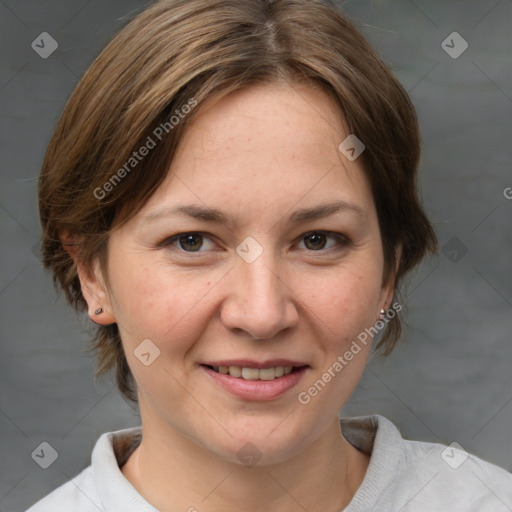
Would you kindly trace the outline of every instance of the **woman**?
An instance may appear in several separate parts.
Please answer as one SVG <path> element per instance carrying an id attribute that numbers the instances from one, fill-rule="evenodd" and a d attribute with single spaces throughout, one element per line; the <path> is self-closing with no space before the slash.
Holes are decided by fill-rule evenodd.
<path id="1" fill-rule="evenodd" d="M 95 61 L 72 94 L 48 149 L 40 180 L 40 210 L 43 227 L 44 262 L 76 309 L 86 308 L 97 329 L 95 343 L 101 373 L 113 369 L 121 392 L 139 405 L 143 428 L 103 434 L 92 453 L 92 465 L 29 511 L 320 510 L 344 511 L 507 510 L 512 477 L 505 471 L 470 455 L 456 470 L 444 460 L 468 455 L 438 444 L 404 441 L 393 424 L 379 415 L 339 420 L 337 415 L 355 389 L 370 354 L 373 335 L 381 334 L 377 348 L 388 355 L 400 336 L 399 284 L 427 253 L 438 250 L 435 234 L 421 207 L 416 190 L 419 138 L 416 116 L 407 94 L 359 33 L 334 5 L 308 0 L 213 0 L 169 0 L 155 3 L 124 28 Z"/>

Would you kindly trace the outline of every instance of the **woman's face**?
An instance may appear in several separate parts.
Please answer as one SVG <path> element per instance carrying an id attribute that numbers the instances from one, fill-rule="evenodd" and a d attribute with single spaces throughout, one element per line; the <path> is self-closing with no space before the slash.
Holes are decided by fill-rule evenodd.
<path id="1" fill-rule="evenodd" d="M 107 262 L 108 298 L 103 306 L 119 327 L 129 365 L 137 382 L 143 427 L 190 441 L 225 459 L 240 462 L 247 450 L 268 463 L 283 461 L 311 445 L 328 429 L 353 391 L 365 367 L 371 344 L 358 343 L 360 350 L 349 360 L 344 356 L 358 335 L 377 321 L 380 309 L 389 305 L 393 290 L 382 288 L 383 256 L 375 204 L 359 158 L 350 162 L 337 147 L 348 136 L 336 105 L 325 93 L 308 87 L 265 85 L 232 94 L 199 115 L 187 128 L 167 177 L 142 210 L 114 232 L 109 240 Z"/>

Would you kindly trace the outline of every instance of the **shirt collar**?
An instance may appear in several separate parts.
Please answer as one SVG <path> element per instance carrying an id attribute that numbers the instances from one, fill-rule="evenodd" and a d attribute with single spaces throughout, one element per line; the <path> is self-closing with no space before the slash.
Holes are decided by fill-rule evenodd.
<path id="1" fill-rule="evenodd" d="M 141 435 L 141 427 L 137 427 L 103 434 L 98 440 L 92 454 L 92 465 L 94 472 L 95 486 L 105 511 L 110 512 L 120 511 L 127 512 L 159 512 L 144 499 L 124 476 L 119 466 L 119 462 L 124 462 L 129 454 L 121 454 L 120 449 L 133 451 L 140 441 Z M 116 447 L 118 454 L 120 461 L 116 458 Z"/>
<path id="2" fill-rule="evenodd" d="M 379 415 L 366 416 L 340 419 L 341 430 L 346 440 L 360 450 L 371 455 L 365 477 L 350 503 L 342 512 L 359 512 L 378 505 L 384 509 L 386 505 L 379 501 L 384 493 L 393 483 L 393 476 L 397 473 L 403 454 L 403 440 L 401 434 L 392 422 Z M 139 443 L 142 435 L 141 426 L 103 434 L 98 440 L 92 454 L 92 464 L 97 492 L 105 511 L 110 512 L 121 510 L 125 512 L 159 512 L 144 499 L 124 476 L 119 466 L 123 464 Z"/>
<path id="3" fill-rule="evenodd" d="M 354 446 L 362 451 L 371 455 L 369 464 L 363 481 L 350 502 L 343 512 L 361 512 L 369 510 L 391 510 L 391 505 L 382 501 L 382 495 L 393 496 L 395 493 L 391 486 L 396 487 L 398 483 L 395 477 L 403 461 L 404 453 L 403 438 L 394 424 L 383 416 L 377 415 L 353 417 L 340 420 L 340 426 L 344 437 Z"/>

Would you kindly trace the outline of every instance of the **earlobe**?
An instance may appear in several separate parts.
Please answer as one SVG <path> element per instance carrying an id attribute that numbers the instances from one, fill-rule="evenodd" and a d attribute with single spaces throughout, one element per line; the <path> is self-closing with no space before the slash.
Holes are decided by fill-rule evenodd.
<path id="1" fill-rule="evenodd" d="M 107 325 L 115 323 L 115 318 L 111 311 L 111 307 L 110 300 L 103 277 L 98 258 L 97 257 L 89 268 L 80 263 L 77 263 L 77 271 L 81 286 L 82 293 L 87 303 L 89 316 L 94 323 L 101 325 Z"/>
<path id="2" fill-rule="evenodd" d="M 381 320 L 381 321 L 386 319 L 388 315 L 388 311 L 393 307 L 393 299 L 395 295 L 395 292 L 394 288 L 390 288 L 382 297 L 381 309 L 379 311 L 377 315 L 377 320 Z"/>
<path id="3" fill-rule="evenodd" d="M 115 323 L 115 318 L 111 313 L 107 313 L 100 305 L 92 314 L 89 310 L 89 315 L 92 321 L 97 324 L 102 325 L 107 325 Z"/>
<path id="4" fill-rule="evenodd" d="M 387 312 L 392 306 L 396 291 L 394 278 L 393 282 L 388 285 L 384 291 L 382 297 L 381 308 L 379 312 L 381 319 L 385 316 Z"/>
<path id="5" fill-rule="evenodd" d="M 391 279 L 390 279 L 383 297 L 382 309 L 383 309 L 385 314 L 393 305 L 393 300 L 396 294 L 397 279 L 397 275 L 400 267 L 400 263 L 402 252 L 402 246 L 400 245 L 395 248 L 395 265 L 394 274 Z"/>
<path id="6" fill-rule="evenodd" d="M 396 271 L 395 274 L 384 288 L 383 286 L 381 300 L 380 309 L 377 315 L 379 320 L 383 320 L 386 316 L 389 309 L 393 307 L 393 300 L 396 294 Z M 398 271 L 399 259 L 396 266 Z"/>
<path id="7" fill-rule="evenodd" d="M 71 234 L 66 232 L 61 235 L 60 239 L 63 247 L 68 253 L 75 263 L 83 297 L 87 303 L 89 316 L 93 322 L 102 325 L 106 325 L 115 323 L 115 318 L 111 312 L 111 305 L 100 265 L 99 258 L 96 257 L 90 266 L 84 265 L 79 256 L 80 243 L 77 243 L 76 237 Z"/>

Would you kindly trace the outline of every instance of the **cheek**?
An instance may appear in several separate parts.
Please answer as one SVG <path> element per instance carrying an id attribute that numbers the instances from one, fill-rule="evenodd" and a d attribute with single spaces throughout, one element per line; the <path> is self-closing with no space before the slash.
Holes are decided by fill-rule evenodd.
<path id="1" fill-rule="evenodd" d="M 317 283 L 315 290 L 308 298 L 308 306 L 324 325 L 327 332 L 327 339 L 334 339 L 338 344 L 342 340 L 347 341 L 347 338 L 355 336 L 363 329 L 374 323 L 376 319 L 380 297 L 380 274 L 369 268 L 358 270 L 346 268 L 333 273 Z"/>
<path id="2" fill-rule="evenodd" d="M 201 317 L 206 317 L 207 295 L 214 282 L 213 276 L 199 277 L 191 273 L 187 275 L 179 274 L 161 266 L 125 266 L 119 265 L 115 273 L 115 282 L 112 287 L 115 291 L 114 304 L 115 315 L 122 333 L 123 342 L 126 347 L 132 349 L 145 339 L 150 339 L 158 345 L 174 352 L 183 350 L 186 343 L 202 328 Z M 124 274 L 130 278 L 123 278 Z"/>
<path id="3" fill-rule="evenodd" d="M 154 266 L 150 272 L 140 266 L 139 272 L 128 274 L 131 278 L 118 281 L 115 300 L 116 304 L 115 311 L 127 360 L 140 392 L 146 395 L 160 398 L 165 397 L 165 401 L 182 401 L 181 388 L 176 382 L 182 382 L 183 363 L 187 360 L 186 355 L 201 336 L 211 316 L 211 303 L 208 292 L 215 282 L 212 276 L 198 277 L 178 275 L 166 269 L 157 271 Z M 150 362 L 147 367 L 141 356 L 150 352 Z M 118 278 L 123 275 L 119 266 Z M 155 345 L 149 344 L 149 349 L 146 340 L 150 340 Z"/>
<path id="4" fill-rule="evenodd" d="M 328 422 L 347 402 L 354 391 L 365 369 L 371 350 L 372 340 L 370 328 L 374 326 L 380 295 L 380 274 L 368 268 L 357 271 L 352 268 L 340 271 L 324 281 L 310 297 L 309 304 L 311 313 L 310 317 L 317 327 L 314 337 L 318 342 L 314 370 L 310 378 L 299 390 L 298 401 L 307 407 L 306 411 L 313 417 L 322 418 L 322 422 Z"/>

